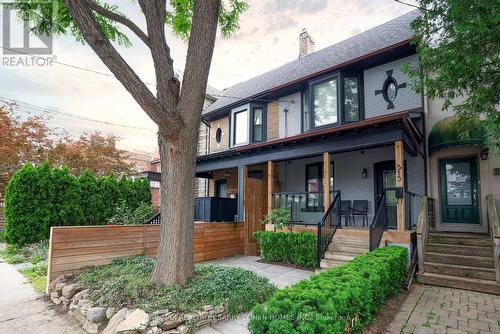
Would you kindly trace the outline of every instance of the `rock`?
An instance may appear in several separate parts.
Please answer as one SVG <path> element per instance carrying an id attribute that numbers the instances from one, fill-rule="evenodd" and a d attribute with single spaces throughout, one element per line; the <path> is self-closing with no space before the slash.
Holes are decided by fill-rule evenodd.
<path id="1" fill-rule="evenodd" d="M 79 300 L 86 299 L 88 296 L 90 292 L 90 290 L 88 289 L 84 290 L 83 290 L 75 294 L 72 299 L 73 302 L 78 302 Z"/>
<path id="2" fill-rule="evenodd" d="M 62 288 L 62 295 L 67 298 L 70 299 L 78 292 L 82 290 L 82 289 L 81 285 L 77 284 L 70 284 L 72 285 L 67 285 Z"/>
<path id="3" fill-rule="evenodd" d="M 66 283 L 58 283 L 57 285 L 56 283 L 55 292 L 59 292 L 59 294 L 66 285 Z"/>
<path id="4" fill-rule="evenodd" d="M 50 293 L 55 291 L 57 284 L 62 283 L 72 278 L 73 278 L 73 274 L 64 274 L 51 281 L 48 287 L 48 291 L 49 295 Z"/>
<path id="5" fill-rule="evenodd" d="M 128 312 L 128 309 L 124 308 L 117 312 L 112 316 L 102 334 L 114 334 L 117 332 L 117 328 L 120 323 L 125 320 L 126 317 Z"/>
<path id="6" fill-rule="evenodd" d="M 209 311 L 213 310 L 213 306 L 209 305 L 205 305 L 204 307 L 203 305 L 203 310 L 205 311 Z"/>
<path id="7" fill-rule="evenodd" d="M 179 334 L 185 334 L 189 332 L 189 327 L 185 325 L 181 325 L 176 328 L 176 330 L 177 330 Z"/>
<path id="8" fill-rule="evenodd" d="M 170 312 L 168 311 L 170 310 L 164 309 L 160 310 L 157 310 L 152 313 L 152 316 L 163 315 Z"/>
<path id="9" fill-rule="evenodd" d="M 116 312 L 116 309 L 114 308 L 108 308 L 106 311 L 106 317 L 108 320 L 113 317 L 113 316 Z"/>
<path id="10" fill-rule="evenodd" d="M 149 315 L 141 309 L 137 309 L 132 312 L 120 323 L 116 329 L 116 333 L 123 333 L 129 331 L 144 331 L 147 326 L 149 322 Z"/>
<path id="11" fill-rule="evenodd" d="M 106 308 L 102 307 L 92 307 L 87 311 L 86 315 L 87 319 L 91 322 L 96 323 L 100 322 L 106 319 Z"/>
<path id="12" fill-rule="evenodd" d="M 101 324 L 99 323 L 95 323 L 88 321 L 84 321 L 83 324 L 83 329 L 89 333 L 94 334 L 98 333 Z"/>
<path id="13" fill-rule="evenodd" d="M 164 321 L 164 319 L 158 318 L 154 318 L 149 324 L 150 327 L 160 326 Z"/>
<path id="14" fill-rule="evenodd" d="M 62 302 L 61 301 L 59 297 L 59 293 L 57 292 L 54 292 L 50 293 L 50 298 L 54 304 L 58 305 Z"/>
<path id="15" fill-rule="evenodd" d="M 182 317 L 177 314 L 175 314 L 170 316 L 160 325 L 160 328 L 165 331 L 168 330 L 173 329 L 184 323 L 186 321 Z"/>
<path id="16" fill-rule="evenodd" d="M 162 333 L 162 330 L 158 327 L 155 326 L 151 328 L 147 331 L 147 334 L 158 334 Z"/>

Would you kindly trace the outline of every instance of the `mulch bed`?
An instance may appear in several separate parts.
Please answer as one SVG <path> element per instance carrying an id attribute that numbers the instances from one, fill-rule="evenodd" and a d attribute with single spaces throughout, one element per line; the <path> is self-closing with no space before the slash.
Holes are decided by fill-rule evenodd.
<path id="1" fill-rule="evenodd" d="M 373 316 L 372 320 L 369 325 L 360 332 L 363 334 L 385 334 L 391 323 L 399 312 L 403 304 L 407 298 L 410 292 L 405 289 L 403 289 L 397 296 L 392 298 L 388 299 L 386 303 L 378 313 Z"/>
<path id="2" fill-rule="evenodd" d="M 310 268 L 301 266 L 296 264 L 291 263 L 275 262 L 270 261 L 266 261 L 262 259 L 260 259 L 255 262 L 270 264 L 296 269 L 299 269 L 314 272 L 315 270 Z"/>

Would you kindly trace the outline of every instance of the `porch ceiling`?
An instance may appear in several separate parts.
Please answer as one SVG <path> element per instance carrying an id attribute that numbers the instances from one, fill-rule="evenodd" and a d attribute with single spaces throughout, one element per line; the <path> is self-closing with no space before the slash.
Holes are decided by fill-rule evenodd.
<path id="1" fill-rule="evenodd" d="M 410 117 L 410 112 L 416 112 L 413 110 L 371 119 L 305 134 L 241 148 L 231 149 L 223 152 L 197 157 L 196 173 L 200 175 L 208 171 L 262 163 L 269 161 L 277 161 L 315 156 L 324 152 L 337 153 L 391 145 L 397 140 L 403 140 L 405 144 L 405 149 L 414 156 L 417 152 L 413 131 L 406 126 L 404 120 Z"/>

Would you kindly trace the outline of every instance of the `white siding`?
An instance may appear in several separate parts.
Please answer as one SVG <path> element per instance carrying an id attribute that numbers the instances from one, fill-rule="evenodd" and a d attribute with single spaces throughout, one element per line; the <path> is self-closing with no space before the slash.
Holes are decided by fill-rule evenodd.
<path id="1" fill-rule="evenodd" d="M 283 138 L 299 134 L 301 133 L 301 94 L 302 93 L 298 92 L 291 95 L 280 98 L 279 107 L 279 138 Z"/>

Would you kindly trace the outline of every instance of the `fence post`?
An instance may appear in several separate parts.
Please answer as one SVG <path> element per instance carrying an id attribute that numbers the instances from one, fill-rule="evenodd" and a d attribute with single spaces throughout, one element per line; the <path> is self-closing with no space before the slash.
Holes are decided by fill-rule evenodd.
<path id="1" fill-rule="evenodd" d="M 53 239 L 53 231 L 54 227 L 51 227 L 50 230 L 49 245 L 47 261 L 47 274 L 46 289 L 45 289 L 47 294 L 49 291 L 48 292 L 49 285 L 52 279 L 51 271 L 52 269 L 52 259 Z"/>
<path id="2" fill-rule="evenodd" d="M 317 268 L 320 268 L 321 256 L 321 222 L 318 222 L 317 225 Z"/>

